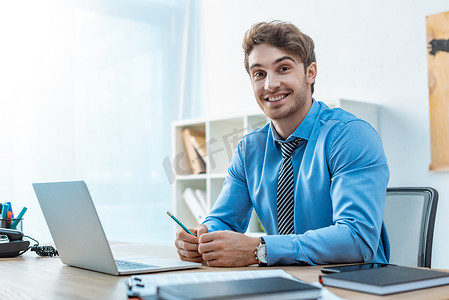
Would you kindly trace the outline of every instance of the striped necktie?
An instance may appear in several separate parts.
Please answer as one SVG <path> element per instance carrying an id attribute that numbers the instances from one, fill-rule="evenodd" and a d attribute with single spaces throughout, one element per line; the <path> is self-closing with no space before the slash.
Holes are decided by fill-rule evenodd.
<path id="1" fill-rule="evenodd" d="M 280 144 L 283 158 L 278 178 L 277 195 L 278 230 L 279 235 L 294 234 L 294 184 L 292 160 L 292 154 L 302 139 L 298 138 L 289 142 L 277 142 Z"/>

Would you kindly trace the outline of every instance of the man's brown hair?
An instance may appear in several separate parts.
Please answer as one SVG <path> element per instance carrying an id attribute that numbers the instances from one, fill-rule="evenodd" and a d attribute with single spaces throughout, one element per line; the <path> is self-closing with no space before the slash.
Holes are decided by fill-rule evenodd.
<path id="1" fill-rule="evenodd" d="M 255 46 L 261 44 L 269 44 L 278 48 L 294 56 L 299 57 L 304 66 L 305 71 L 312 62 L 316 62 L 313 40 L 307 35 L 303 33 L 293 24 L 275 20 L 277 21 L 255 23 L 245 34 L 243 42 L 244 58 L 244 62 L 245 68 L 249 75 L 248 57 Z M 311 86 L 312 95 L 314 90 L 314 82 Z"/>

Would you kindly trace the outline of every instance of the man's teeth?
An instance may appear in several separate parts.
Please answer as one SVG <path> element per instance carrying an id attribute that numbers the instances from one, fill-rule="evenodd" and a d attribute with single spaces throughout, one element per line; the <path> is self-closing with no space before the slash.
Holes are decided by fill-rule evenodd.
<path id="1" fill-rule="evenodd" d="M 286 97 L 288 95 L 283 95 L 281 96 L 280 96 L 272 98 L 267 98 L 267 100 L 271 102 L 278 101 Z"/>

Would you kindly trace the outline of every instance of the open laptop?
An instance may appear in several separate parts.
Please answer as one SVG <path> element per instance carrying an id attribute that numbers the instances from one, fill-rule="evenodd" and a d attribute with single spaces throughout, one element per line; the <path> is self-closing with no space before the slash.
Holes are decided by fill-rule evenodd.
<path id="1" fill-rule="evenodd" d="M 124 275 L 194 268 L 202 265 L 198 263 L 147 257 L 129 260 L 115 260 L 112 253 L 87 187 L 84 181 L 71 181 L 69 182 L 34 183 L 33 187 L 62 262 L 67 265 L 96 271 L 116 275 Z"/>

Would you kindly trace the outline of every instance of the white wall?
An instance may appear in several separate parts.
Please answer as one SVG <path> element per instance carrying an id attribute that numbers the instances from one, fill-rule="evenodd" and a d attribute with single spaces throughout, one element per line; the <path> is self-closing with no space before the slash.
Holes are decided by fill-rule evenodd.
<path id="1" fill-rule="evenodd" d="M 255 22 L 277 19 L 292 22 L 315 40 L 318 71 L 314 97 L 318 100 L 341 98 L 381 103 L 380 130 L 391 172 L 390 186 L 431 186 L 436 188 L 440 194 L 433 248 L 433 268 L 449 268 L 447 229 L 449 225 L 449 190 L 449 173 L 429 172 L 430 154 L 429 123 L 429 101 L 428 97 L 425 16 L 449 10 L 449 2 L 442 0 L 412 1 L 402 0 L 358 1 L 354 0 L 342 1 L 329 0 L 311 1 L 282 1 L 254 0 L 244 1 L 230 0 L 226 1 L 209 0 L 203 1 L 202 10 L 205 91 L 208 118 L 246 112 L 259 112 L 253 96 L 249 80 L 243 66 L 243 57 L 241 45 L 243 34 Z"/>

